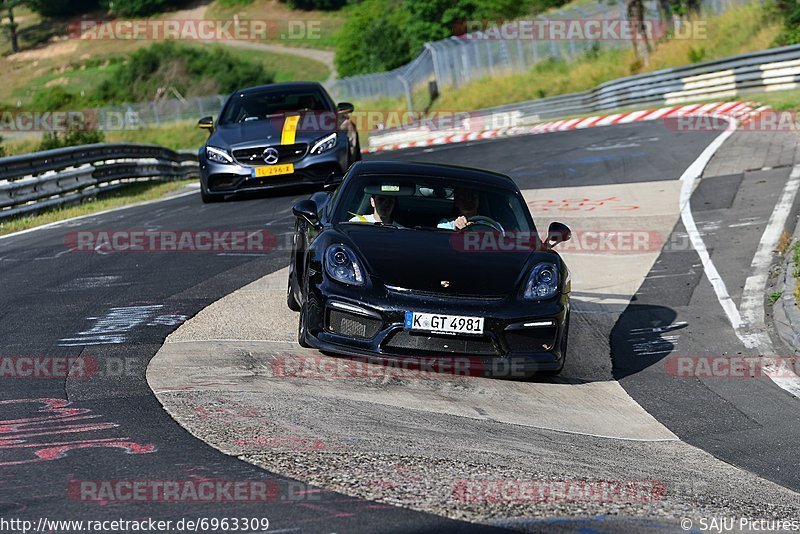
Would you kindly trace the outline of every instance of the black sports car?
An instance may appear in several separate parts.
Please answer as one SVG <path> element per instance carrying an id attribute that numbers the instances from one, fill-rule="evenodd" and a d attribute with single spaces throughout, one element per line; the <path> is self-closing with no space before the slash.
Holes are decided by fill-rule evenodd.
<path id="1" fill-rule="evenodd" d="M 237 91 L 227 99 L 216 122 L 210 116 L 199 120 L 198 127 L 210 130 L 210 135 L 205 145 L 199 151 L 202 202 L 211 202 L 223 199 L 227 195 L 246 191 L 265 190 L 301 184 L 323 184 L 339 181 L 352 163 L 361 159 L 361 152 L 356 129 L 350 118 L 354 105 L 347 103 L 335 104 L 323 87 L 314 81 L 265 85 Z"/>
<path id="2" fill-rule="evenodd" d="M 562 223 L 552 222 L 546 242 L 540 241 L 530 213 L 517 186 L 509 177 L 484 170 L 432 164 L 389 162 L 361 162 L 353 165 L 336 191 L 318 193 L 293 205 L 296 223 L 286 302 L 291 309 L 299 312 L 299 344 L 327 352 L 392 360 L 465 356 L 482 368 L 481 374 L 527 376 L 534 373 L 557 374 L 564 366 L 570 310 L 570 274 L 553 245 L 570 238 L 570 230 Z"/>

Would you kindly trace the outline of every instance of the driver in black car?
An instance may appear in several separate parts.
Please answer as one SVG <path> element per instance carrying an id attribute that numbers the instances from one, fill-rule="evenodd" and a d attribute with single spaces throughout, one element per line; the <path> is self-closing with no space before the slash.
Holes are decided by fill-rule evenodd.
<path id="1" fill-rule="evenodd" d="M 454 204 L 459 211 L 459 215 L 453 219 L 443 219 L 438 223 L 437 228 L 443 229 L 460 230 L 472 224 L 468 218 L 478 215 L 479 199 L 479 195 L 477 191 L 465 188 L 456 188 L 454 192 Z"/>

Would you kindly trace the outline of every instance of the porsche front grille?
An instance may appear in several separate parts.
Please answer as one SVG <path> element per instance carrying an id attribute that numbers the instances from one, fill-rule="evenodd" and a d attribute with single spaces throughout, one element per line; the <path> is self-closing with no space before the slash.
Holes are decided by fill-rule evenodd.
<path id="1" fill-rule="evenodd" d="M 383 348 L 389 352 L 398 353 L 405 351 L 424 351 L 430 353 L 441 353 L 465 355 L 499 355 L 493 341 L 487 337 L 475 337 L 421 334 L 411 333 L 407 331 L 397 331 L 388 338 L 383 344 Z"/>

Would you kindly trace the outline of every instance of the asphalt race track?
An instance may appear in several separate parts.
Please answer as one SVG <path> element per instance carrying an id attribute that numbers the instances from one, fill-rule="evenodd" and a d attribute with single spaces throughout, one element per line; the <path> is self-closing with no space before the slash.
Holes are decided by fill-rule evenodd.
<path id="1" fill-rule="evenodd" d="M 3 378 L 0 399 L 0 517 L 88 520 L 153 518 L 167 520 L 233 517 L 269 518 L 269 532 L 426 532 L 493 531 L 504 525 L 534 530 L 555 524 L 499 519 L 486 526 L 452 518 L 475 519 L 403 503 L 399 506 L 368 500 L 369 494 L 324 489 L 296 491 L 293 480 L 219 451 L 195 437 L 166 412 L 146 381 L 147 366 L 169 334 L 217 300 L 288 265 L 287 235 L 293 228 L 291 205 L 311 191 L 202 205 L 196 191 L 172 199 L 100 214 L 0 239 L 0 336 L 3 358 L 84 356 L 97 368 L 91 376 Z M 670 356 L 747 353 L 725 317 L 694 249 L 657 248 L 637 259 L 613 254 L 602 257 L 564 253 L 575 274 L 575 312 L 570 334 L 570 355 L 563 378 L 553 382 L 566 387 L 617 380 L 633 400 L 676 437 L 747 473 L 751 481 L 775 483 L 791 491 L 775 490 L 790 504 L 800 490 L 800 465 L 795 448 L 800 436 L 796 398 L 770 380 L 686 379 L 664 371 Z M 479 166 L 511 175 L 523 190 L 541 232 L 552 219 L 565 220 L 576 233 L 593 229 L 650 229 L 664 244 L 687 241 L 677 205 L 680 175 L 720 133 L 716 131 L 675 132 L 658 121 L 384 153 L 369 159 L 398 159 Z M 760 237 L 788 178 L 790 169 L 772 169 L 703 179 L 691 197 L 692 212 L 711 255 L 735 301 L 739 301 Z M 69 249 L 76 231 L 144 230 L 266 230 L 276 236 L 276 248 L 262 253 L 85 252 Z M 127 502 L 86 501 L 75 488 L 82 481 L 123 481 L 221 480 L 264 481 L 275 493 L 269 502 L 172 503 L 138 499 Z M 468 448 L 496 447 L 490 437 L 509 429 L 508 440 L 542 444 L 564 438 L 601 456 L 583 463 L 636 463 L 638 458 L 602 458 L 627 451 L 624 444 L 536 429 L 476 426 L 473 436 L 456 433 Z M 369 420 L 373 435 L 401 435 L 406 427 L 375 418 Z M 687 486 L 699 463 L 674 454 L 675 470 L 685 469 Z M 283 317 L 259 317 L 265 331 L 293 318 L 287 308 Z M 204 387 L 222 390 L 231 384 L 223 375 L 204 382 Z M 190 406 L 195 413 L 220 411 L 224 405 Z M 720 493 L 749 491 L 733 479 Z M 608 528 L 636 531 L 641 525 L 611 523 Z M 562 451 L 551 446 L 548 461 L 556 464 Z M 581 523 L 565 522 L 563 529 L 581 529 Z M 752 503 L 763 496 L 754 485 Z M 664 529 L 677 524 L 665 519 Z M 602 531 L 602 519 L 592 525 Z"/>

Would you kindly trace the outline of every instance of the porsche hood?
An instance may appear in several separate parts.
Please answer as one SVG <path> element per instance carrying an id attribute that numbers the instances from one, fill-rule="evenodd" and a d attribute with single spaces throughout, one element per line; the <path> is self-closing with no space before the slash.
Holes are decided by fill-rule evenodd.
<path id="1" fill-rule="evenodd" d="M 366 263 L 365 267 L 371 275 L 377 277 L 386 285 L 412 290 L 455 295 L 497 297 L 513 294 L 520 285 L 529 268 L 530 262 L 537 259 L 554 261 L 553 254 L 544 252 L 471 252 L 460 250 L 452 244 L 455 233 L 366 227 L 354 224 L 346 224 L 339 227 Z"/>

